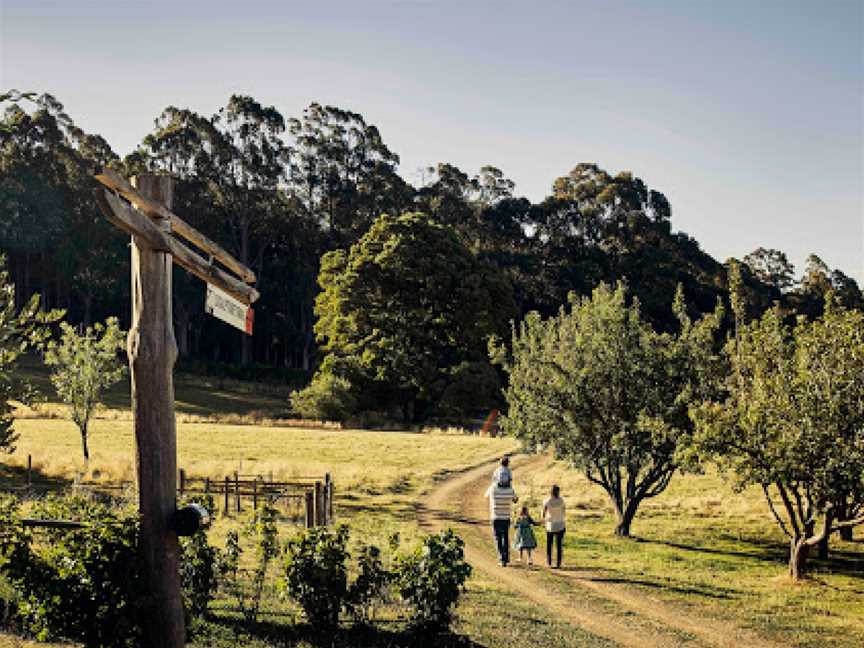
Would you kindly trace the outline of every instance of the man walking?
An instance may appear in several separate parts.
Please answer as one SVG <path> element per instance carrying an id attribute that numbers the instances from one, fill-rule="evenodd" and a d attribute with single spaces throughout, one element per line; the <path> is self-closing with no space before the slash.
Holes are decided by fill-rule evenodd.
<path id="1" fill-rule="evenodd" d="M 500 565 L 505 567 L 509 562 L 509 530 L 512 504 L 519 500 L 509 481 L 494 483 L 487 489 L 485 495 L 489 500 L 490 514 Z"/>

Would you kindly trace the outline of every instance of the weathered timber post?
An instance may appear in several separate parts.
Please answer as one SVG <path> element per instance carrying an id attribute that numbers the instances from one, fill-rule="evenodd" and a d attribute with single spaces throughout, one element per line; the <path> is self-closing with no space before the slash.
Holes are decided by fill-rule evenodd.
<path id="1" fill-rule="evenodd" d="M 235 488 L 235 498 L 236 512 L 240 513 L 241 509 L 241 499 L 239 474 L 236 470 L 234 474 Z"/>
<path id="2" fill-rule="evenodd" d="M 204 491 L 205 495 L 208 495 L 210 491 L 210 479 L 209 477 L 205 477 Z"/>
<path id="3" fill-rule="evenodd" d="M 325 503 L 324 508 L 325 524 L 330 524 L 332 521 L 332 482 L 330 472 L 325 473 L 324 488 L 324 497 Z"/>
<path id="4" fill-rule="evenodd" d="M 253 510 L 257 510 L 258 506 L 258 479 L 256 478 L 253 482 Z"/>
<path id="5" fill-rule="evenodd" d="M 225 475 L 224 486 L 224 499 L 223 516 L 227 516 L 229 513 L 229 504 L 230 482 L 229 477 Z"/>
<path id="6" fill-rule="evenodd" d="M 316 526 L 322 526 L 325 524 L 324 517 L 324 499 L 323 492 L 324 494 L 323 486 L 321 481 L 316 481 L 314 485 L 315 518 L 315 522 Z"/>
<path id="7" fill-rule="evenodd" d="M 307 529 L 315 526 L 314 509 L 314 495 L 312 491 L 308 490 L 305 493 L 305 525 Z"/>
<path id="8" fill-rule="evenodd" d="M 27 484 L 29 490 L 32 486 L 32 456 L 28 453 L 27 464 Z"/>
<path id="9" fill-rule="evenodd" d="M 181 468 L 179 471 L 179 491 L 182 498 L 185 492 L 186 481 L 186 477 L 185 470 Z"/>
<path id="10" fill-rule="evenodd" d="M 172 321 L 172 255 L 152 249 L 142 237 L 133 234 L 131 246 L 132 318 L 127 345 L 129 358 L 140 516 L 140 547 L 146 596 L 143 608 L 144 645 L 148 648 L 181 648 L 185 641 L 185 629 L 179 579 L 179 546 L 176 533 L 169 527 L 169 521 L 176 508 L 176 434 L 174 408 L 173 368 L 177 353 Z M 173 200 L 173 179 L 162 176 L 143 175 L 133 180 L 133 184 L 142 195 L 171 209 Z M 156 223 L 163 230 L 170 228 L 170 223 Z"/>

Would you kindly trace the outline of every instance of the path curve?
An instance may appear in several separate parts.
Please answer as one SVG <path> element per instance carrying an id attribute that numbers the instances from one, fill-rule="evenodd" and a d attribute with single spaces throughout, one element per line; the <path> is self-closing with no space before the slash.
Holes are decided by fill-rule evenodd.
<path id="1" fill-rule="evenodd" d="M 461 532 L 468 562 L 498 582 L 564 620 L 589 632 L 630 648 L 660 648 L 693 643 L 670 634 L 640 628 L 637 632 L 633 625 L 611 614 L 575 605 L 567 597 L 548 586 L 552 579 L 562 579 L 595 595 L 613 602 L 623 608 L 662 627 L 695 637 L 700 644 L 717 648 L 785 648 L 787 644 L 771 641 L 735 624 L 699 614 L 651 597 L 637 590 L 624 586 L 592 580 L 599 575 L 584 571 L 579 573 L 541 569 L 530 570 L 500 567 L 497 563 L 488 526 L 486 503 L 482 495 L 488 484 L 494 463 L 490 461 L 449 476 L 425 495 L 425 505 L 418 506 L 418 516 L 421 526 L 437 531 L 449 527 Z M 550 460 L 546 456 L 518 457 L 514 465 L 522 472 L 541 467 Z M 454 503 L 458 512 L 453 513 Z M 525 588 L 526 581 L 532 584 Z"/>

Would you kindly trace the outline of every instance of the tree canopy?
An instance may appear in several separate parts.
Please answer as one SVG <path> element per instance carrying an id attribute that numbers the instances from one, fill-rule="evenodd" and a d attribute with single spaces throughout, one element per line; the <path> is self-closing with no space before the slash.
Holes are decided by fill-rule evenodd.
<path id="1" fill-rule="evenodd" d="M 324 254 L 319 282 L 322 290 L 316 301 L 316 334 L 326 355 L 322 370 L 345 376 L 357 391 L 358 402 L 366 409 L 385 410 L 396 405 L 402 406 L 405 417 L 414 420 L 438 406 L 450 386 L 457 382 L 461 373 L 478 364 L 489 366 L 485 356 L 486 340 L 491 335 L 502 332 L 516 312 L 509 283 L 493 266 L 476 258 L 449 229 L 428 216 L 413 212 L 398 216 L 381 215 L 363 237 L 347 251 L 340 250 Z M 475 407 L 488 406 L 479 393 Z"/>
<path id="2" fill-rule="evenodd" d="M 505 393 L 509 409 L 502 420 L 503 430 L 524 440 L 531 447 L 549 447 L 606 491 L 617 515 L 616 535 L 629 536 L 631 523 L 641 502 L 664 491 L 677 468 L 676 451 L 682 439 L 686 439 L 692 426 L 688 416 L 688 406 L 710 395 L 719 366 L 713 343 L 724 313 L 720 307 L 694 324 L 686 314 L 681 290 L 675 296 L 675 311 L 679 318 L 678 333 L 657 333 L 641 316 L 637 299 L 627 305 L 625 285 L 614 288 L 602 283 L 589 297 L 571 296 L 569 308 L 562 308 L 556 316 L 544 319 L 534 311 L 512 331 L 512 352 L 493 344 L 493 355 L 504 364 L 510 379 Z"/>

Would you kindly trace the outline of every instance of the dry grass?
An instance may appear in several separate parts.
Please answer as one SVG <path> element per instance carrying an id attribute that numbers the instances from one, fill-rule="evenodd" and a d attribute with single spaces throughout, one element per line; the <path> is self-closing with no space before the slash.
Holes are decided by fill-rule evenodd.
<path id="1" fill-rule="evenodd" d="M 515 448 L 513 441 L 467 436 L 409 433 L 235 425 L 202 423 L 179 423 L 177 427 L 178 463 L 190 477 L 219 477 L 233 473 L 273 475 L 274 479 L 288 479 L 305 476 L 320 476 L 329 471 L 342 491 L 360 488 L 366 493 L 415 489 L 443 470 L 459 470 Z M 32 455 L 34 468 L 48 476 L 72 478 L 79 474 L 98 481 L 130 480 L 133 476 L 133 440 L 130 420 L 93 420 L 90 436 L 91 461 L 84 463 L 77 427 L 66 419 L 16 419 L 15 430 L 21 435 L 16 450 L 6 462 L 24 466 L 28 454 Z"/>

